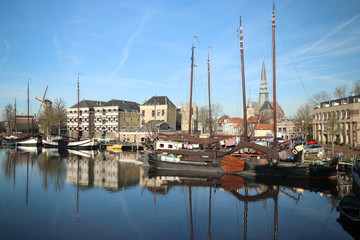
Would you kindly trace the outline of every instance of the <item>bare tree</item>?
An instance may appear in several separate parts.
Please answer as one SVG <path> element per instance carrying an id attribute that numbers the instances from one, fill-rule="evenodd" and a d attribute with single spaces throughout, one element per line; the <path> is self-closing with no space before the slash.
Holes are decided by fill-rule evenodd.
<path id="1" fill-rule="evenodd" d="M 222 105 L 218 103 L 214 104 L 211 105 L 212 114 L 211 112 L 213 120 L 212 119 L 213 129 L 215 133 L 216 135 L 217 133 L 218 128 L 217 124 L 217 121 L 220 115 L 223 110 Z"/>
<path id="2" fill-rule="evenodd" d="M 204 106 L 203 106 L 199 108 L 198 115 L 198 121 L 202 126 L 204 131 L 207 131 L 209 122 L 209 119 L 208 108 Z"/>
<path id="3" fill-rule="evenodd" d="M 6 128 L 8 132 L 12 132 L 14 130 L 15 126 L 15 110 L 12 104 L 7 104 L 4 109 L 3 112 L 3 118 L 6 124 Z"/>
<path id="4" fill-rule="evenodd" d="M 327 122 L 327 131 L 328 135 L 330 138 L 332 145 L 332 155 L 334 155 L 334 144 L 336 137 L 337 133 L 338 135 L 341 129 L 341 127 L 337 117 L 335 113 L 336 112 L 331 112 L 331 115 L 328 121 Z"/>
<path id="5" fill-rule="evenodd" d="M 308 99 L 308 104 L 310 104 L 311 108 L 313 108 L 317 105 L 321 103 L 321 102 L 328 101 L 332 98 L 330 94 L 329 94 L 325 91 L 321 91 L 321 92 L 314 95 Z"/>
<path id="6" fill-rule="evenodd" d="M 352 87 L 353 91 L 353 94 L 358 95 L 360 95 L 360 80 L 356 81 L 353 85 L 353 89 Z"/>
<path id="7" fill-rule="evenodd" d="M 61 124 L 65 122 L 67 118 L 65 103 L 63 98 L 56 98 L 53 104 L 54 126 L 55 125 L 56 125 L 58 129 L 58 133 L 60 136 L 61 132 Z"/>
<path id="8" fill-rule="evenodd" d="M 334 89 L 334 97 L 340 99 L 338 98 L 343 98 L 347 97 L 348 86 L 346 85 L 342 85 L 337 87 Z"/>
<path id="9" fill-rule="evenodd" d="M 54 113 L 52 108 L 44 108 L 44 109 L 40 115 L 38 123 L 41 128 L 47 134 L 49 134 L 51 131 L 52 127 L 54 124 Z"/>
<path id="10" fill-rule="evenodd" d="M 295 114 L 294 119 L 295 126 L 299 129 L 301 129 L 301 132 L 305 138 L 309 135 L 310 135 L 310 125 L 312 118 L 312 107 L 310 103 L 305 103 L 305 104 L 300 106 Z"/>

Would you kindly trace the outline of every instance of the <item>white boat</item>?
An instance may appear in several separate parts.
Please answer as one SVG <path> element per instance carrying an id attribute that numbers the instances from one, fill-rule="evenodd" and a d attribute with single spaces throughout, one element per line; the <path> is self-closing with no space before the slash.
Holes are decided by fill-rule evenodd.
<path id="1" fill-rule="evenodd" d="M 57 148 L 61 146 L 61 141 L 64 139 L 60 136 L 47 136 L 46 138 L 42 140 L 42 142 L 43 146 L 47 148 L 51 148 L 53 147 Z"/>
<path id="2" fill-rule="evenodd" d="M 66 145 L 65 144 L 65 148 L 72 149 L 84 149 L 82 150 L 91 149 L 96 149 L 99 147 L 99 143 L 96 140 L 92 139 L 85 139 L 83 140 L 74 140 L 68 141 Z"/>
<path id="3" fill-rule="evenodd" d="M 17 145 L 20 146 L 40 146 L 41 144 L 41 139 L 38 137 L 26 137 L 24 138 L 19 138 L 15 140 Z"/>

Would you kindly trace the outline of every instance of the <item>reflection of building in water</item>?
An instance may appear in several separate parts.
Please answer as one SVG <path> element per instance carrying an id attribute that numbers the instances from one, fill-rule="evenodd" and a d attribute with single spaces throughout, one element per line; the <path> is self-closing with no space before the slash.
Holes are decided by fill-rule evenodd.
<path id="1" fill-rule="evenodd" d="M 112 191 L 119 189 L 122 189 L 137 185 L 139 184 L 139 179 L 141 175 L 142 167 L 138 164 L 134 164 L 138 162 L 135 158 L 135 153 L 111 153 L 103 152 L 95 156 L 95 159 L 91 159 L 71 154 L 69 154 L 67 162 L 67 182 L 74 184 L 77 184 L 78 164 L 79 166 L 79 182 L 82 187 L 102 187 Z"/>
<path id="2" fill-rule="evenodd" d="M 79 184 L 82 186 L 88 186 L 89 184 L 89 159 L 84 158 L 84 159 L 75 155 L 69 155 L 67 161 L 67 170 L 66 181 L 75 185 L 77 184 L 78 178 L 79 180 Z M 79 168 L 79 173 L 78 171 Z"/>

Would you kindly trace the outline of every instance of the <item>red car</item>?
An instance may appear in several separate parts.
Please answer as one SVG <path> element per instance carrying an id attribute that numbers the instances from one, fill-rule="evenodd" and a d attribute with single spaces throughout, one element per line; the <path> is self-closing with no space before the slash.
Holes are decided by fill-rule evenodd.
<path id="1" fill-rule="evenodd" d="M 308 145 L 317 144 L 317 141 L 314 139 L 309 139 L 307 140 L 306 141 L 307 146 Z"/>

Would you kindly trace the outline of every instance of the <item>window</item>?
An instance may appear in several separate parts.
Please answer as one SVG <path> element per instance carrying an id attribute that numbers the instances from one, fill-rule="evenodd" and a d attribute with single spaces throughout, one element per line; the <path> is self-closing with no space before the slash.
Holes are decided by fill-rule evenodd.
<path id="1" fill-rule="evenodd" d="M 72 113 L 72 111 L 69 112 Z"/>
<path id="2" fill-rule="evenodd" d="M 113 131 L 116 131 L 116 127 L 113 127 Z"/>
<path id="3" fill-rule="evenodd" d="M 165 116 L 165 110 L 162 110 L 162 116 Z"/>
<path id="4" fill-rule="evenodd" d="M 142 116 L 145 117 L 145 110 L 142 110 Z"/>
<path id="5" fill-rule="evenodd" d="M 111 109 L 107 110 L 110 112 L 111 112 Z"/>
<path id="6" fill-rule="evenodd" d="M 283 132 L 286 132 L 286 127 L 284 127 L 283 130 Z"/>
<path id="7" fill-rule="evenodd" d="M 104 108 L 103 110 L 103 115 L 107 114 L 106 113 L 106 110 Z"/>
<path id="8" fill-rule="evenodd" d="M 154 117 L 155 115 L 155 110 L 152 110 L 151 116 Z"/>
<path id="9" fill-rule="evenodd" d="M 281 132 L 282 130 L 281 126 L 278 130 L 278 132 Z"/>
<path id="10" fill-rule="evenodd" d="M 160 116 L 161 112 L 161 110 L 157 110 L 157 116 Z"/>
<path id="11" fill-rule="evenodd" d="M 348 109 L 347 108 L 346 113 L 347 119 L 350 119 L 350 110 Z"/>

